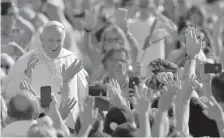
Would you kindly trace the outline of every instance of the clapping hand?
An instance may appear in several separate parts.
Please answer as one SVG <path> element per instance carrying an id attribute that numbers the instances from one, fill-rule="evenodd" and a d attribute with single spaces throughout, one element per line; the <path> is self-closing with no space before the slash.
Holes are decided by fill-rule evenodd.
<path id="1" fill-rule="evenodd" d="M 33 90 L 31 85 L 24 80 L 25 81 L 21 81 L 20 84 L 20 88 L 23 90 L 28 90 L 29 91 L 36 96 L 36 94 L 34 90 Z"/>
<path id="2" fill-rule="evenodd" d="M 202 39 L 201 37 L 199 41 L 198 41 L 195 28 L 191 27 L 187 27 L 189 28 L 186 31 L 185 38 L 186 36 L 186 50 L 188 55 L 192 57 L 196 57 L 199 52 L 201 51 L 203 43 L 202 45 Z"/>
<path id="3" fill-rule="evenodd" d="M 26 68 L 25 73 L 27 77 L 31 77 L 32 75 L 33 70 L 38 63 L 40 59 L 39 56 L 38 58 L 36 54 L 33 54 L 29 59 L 27 63 L 27 70 Z"/>
<path id="4" fill-rule="evenodd" d="M 60 106 L 59 111 L 62 117 L 62 119 L 65 119 L 68 115 L 70 112 L 74 107 L 77 103 L 78 102 L 74 99 L 76 98 L 71 98 L 73 99 L 69 99 L 63 100 Z"/>
<path id="5" fill-rule="evenodd" d="M 221 121 L 218 119 L 222 119 L 222 118 L 224 114 L 223 110 L 219 103 L 217 102 L 213 96 L 209 97 L 211 98 L 203 97 L 199 100 L 201 101 L 204 108 L 205 108 L 203 112 L 204 112 L 205 115 L 208 115 L 206 116 L 213 120 L 216 120 Z"/>
<path id="6" fill-rule="evenodd" d="M 83 65 L 82 60 L 80 60 L 76 59 L 67 69 L 65 69 L 65 65 L 63 65 L 62 70 L 62 77 L 64 82 L 68 82 L 72 80 L 70 79 L 74 79 L 73 78 L 83 67 Z"/>
<path id="7" fill-rule="evenodd" d="M 95 98 L 93 97 L 87 97 L 86 104 L 85 102 L 81 109 L 80 114 L 80 120 L 82 125 L 85 126 L 93 125 L 95 122 L 98 116 L 98 108 L 94 108 L 95 106 Z"/>

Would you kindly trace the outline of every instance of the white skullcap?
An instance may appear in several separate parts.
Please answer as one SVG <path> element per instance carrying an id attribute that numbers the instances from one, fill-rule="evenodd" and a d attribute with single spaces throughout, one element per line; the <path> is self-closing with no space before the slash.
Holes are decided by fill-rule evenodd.
<path id="1" fill-rule="evenodd" d="M 57 26 L 63 29 L 64 30 L 66 29 L 64 27 L 60 22 L 56 21 L 50 21 L 44 25 L 43 28 L 43 29 L 47 27 L 53 26 Z"/>
<path id="2" fill-rule="evenodd" d="M 62 0 L 47 0 L 47 3 L 50 4 L 51 4 L 59 8 L 64 9 L 65 8 L 64 1 Z"/>

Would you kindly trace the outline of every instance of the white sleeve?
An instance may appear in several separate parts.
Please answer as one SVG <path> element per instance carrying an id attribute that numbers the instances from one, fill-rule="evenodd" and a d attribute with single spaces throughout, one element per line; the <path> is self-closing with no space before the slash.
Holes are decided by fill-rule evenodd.
<path id="1" fill-rule="evenodd" d="M 32 78 L 33 77 L 29 78 L 25 75 L 25 70 L 27 66 L 27 63 L 32 51 L 24 55 L 19 59 L 17 61 L 11 68 L 8 74 L 4 80 L 3 79 L 3 83 L 2 87 L 3 91 L 6 95 L 6 99 L 10 98 L 15 94 L 21 91 L 20 84 L 20 82 L 24 80 L 29 83 L 31 82 Z"/>

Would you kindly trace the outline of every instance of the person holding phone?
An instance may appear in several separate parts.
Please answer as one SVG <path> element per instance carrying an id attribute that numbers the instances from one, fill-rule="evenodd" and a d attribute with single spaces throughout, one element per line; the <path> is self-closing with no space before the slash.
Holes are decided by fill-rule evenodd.
<path id="1" fill-rule="evenodd" d="M 42 44 L 36 49 L 29 52 L 25 54 L 19 59 L 17 61 L 11 69 L 8 75 L 5 79 L 3 83 L 3 88 L 7 95 L 7 98 L 11 98 L 12 95 L 20 90 L 20 83 L 23 79 L 30 84 L 38 97 L 42 94 L 49 97 L 53 93 L 56 97 L 60 104 L 61 100 L 75 98 L 78 102 L 80 104 L 87 94 L 88 85 L 86 80 L 87 72 L 83 68 L 83 64 L 81 60 L 79 60 L 75 54 L 63 48 L 65 36 L 65 30 L 64 26 L 60 23 L 56 21 L 51 21 L 44 25 L 42 32 L 40 34 L 40 39 Z M 66 124 L 73 129 L 74 126 L 74 121 L 78 112 L 78 106 L 75 106 L 73 111 L 68 117 L 68 122 L 71 124 Z M 50 99 L 46 99 L 49 104 Z M 45 97 L 44 95 L 40 97 Z"/>

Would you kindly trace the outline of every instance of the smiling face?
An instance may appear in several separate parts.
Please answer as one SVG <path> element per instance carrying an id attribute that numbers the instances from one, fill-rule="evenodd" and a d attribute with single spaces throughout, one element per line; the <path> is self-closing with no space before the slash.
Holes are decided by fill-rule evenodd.
<path id="1" fill-rule="evenodd" d="M 41 38 L 43 48 L 47 55 L 48 56 L 52 58 L 56 58 L 59 54 L 63 45 L 64 40 L 65 36 L 65 32 L 61 27 L 57 26 L 48 26 L 50 27 L 45 27 L 40 38 Z"/>

